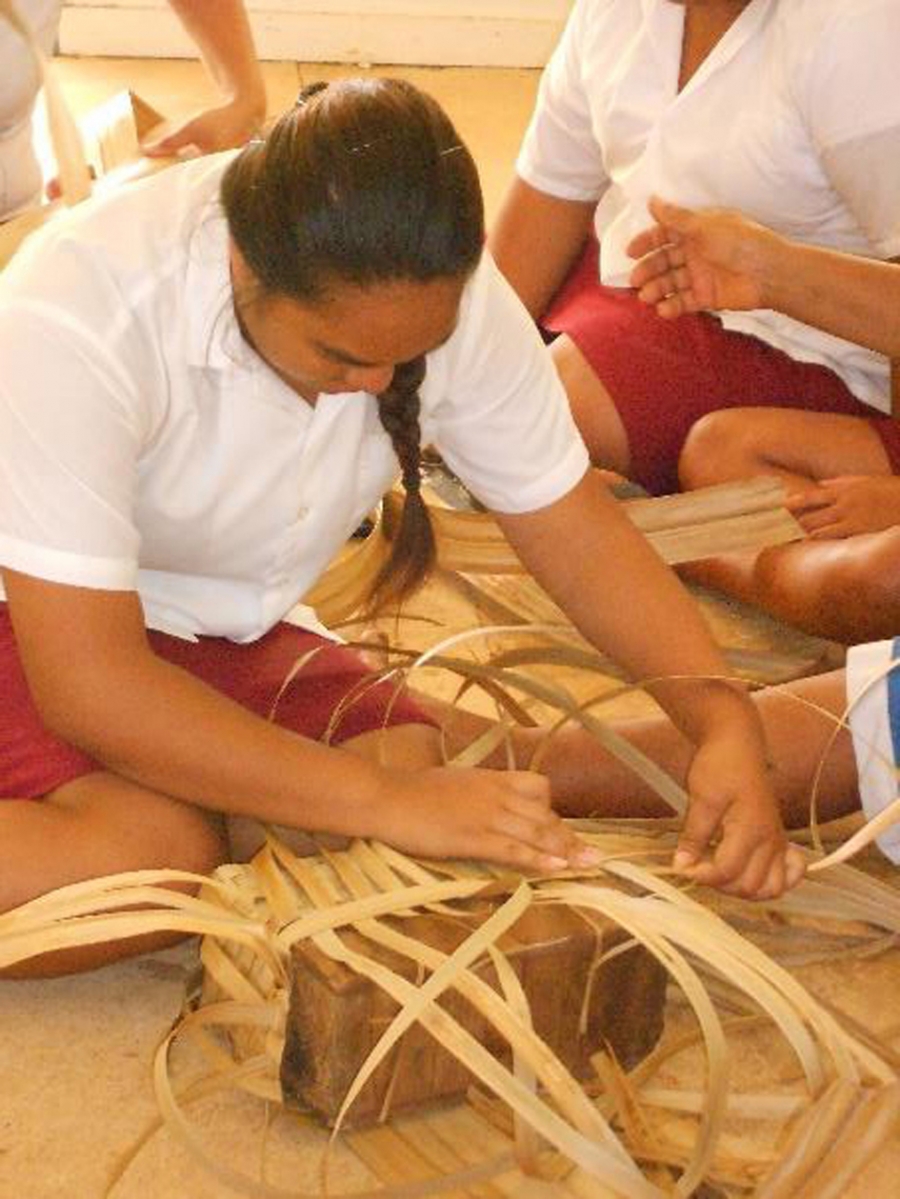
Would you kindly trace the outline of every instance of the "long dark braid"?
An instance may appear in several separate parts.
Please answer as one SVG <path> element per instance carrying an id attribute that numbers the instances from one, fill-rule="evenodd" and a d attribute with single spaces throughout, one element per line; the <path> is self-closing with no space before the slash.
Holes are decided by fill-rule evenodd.
<path id="1" fill-rule="evenodd" d="M 380 421 L 390 437 L 401 468 L 405 496 L 401 515 L 396 528 L 390 527 L 389 518 L 387 531 L 391 539 L 391 552 L 372 585 L 368 607 L 374 610 L 405 599 L 421 585 L 434 565 L 436 550 L 434 534 L 427 507 L 421 495 L 421 435 L 419 422 L 420 402 L 419 390 L 426 374 L 426 361 L 423 357 L 401 365 L 396 369 L 390 386 L 377 397 Z"/>

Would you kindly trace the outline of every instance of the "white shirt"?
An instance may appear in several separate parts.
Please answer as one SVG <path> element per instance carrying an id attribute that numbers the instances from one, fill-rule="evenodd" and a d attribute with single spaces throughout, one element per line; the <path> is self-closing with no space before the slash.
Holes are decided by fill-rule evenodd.
<path id="1" fill-rule="evenodd" d="M 0 11 L 0 220 L 10 217 L 14 212 L 39 200 L 42 183 L 41 171 L 32 144 L 32 110 L 41 85 L 40 72 L 31 49 Z M 51 53 L 58 31 L 62 0 L 16 0 L 17 10 L 35 33 L 39 43 L 47 53 Z"/>
<path id="2" fill-rule="evenodd" d="M 60 583 L 107 589 L 138 589 L 149 626 L 184 636 L 207 634 L 251 641 L 269 629 L 308 591 L 349 535 L 396 479 L 399 466 L 371 395 L 321 395 L 312 407 L 282 382 L 241 337 L 232 307 L 226 224 L 217 200 L 220 180 L 231 154 L 182 165 L 62 216 L 27 242 L 0 279 L 0 565 Z M 430 355 L 422 396 L 421 431 L 485 505 L 497 511 L 522 512 L 546 506 L 573 489 L 589 463 L 549 357 L 524 309 L 486 256 L 465 289 L 458 324 L 449 341 Z"/>
<path id="3" fill-rule="evenodd" d="M 900 85 L 896 63 L 900 39 L 900 4 L 895 0 L 752 0 L 681 92 L 678 87 L 685 8 L 668 0 L 577 0 L 568 25 L 544 75 L 537 106 L 517 163 L 521 178 L 543 193 L 574 200 L 597 200 L 596 232 L 602 244 L 601 278 L 606 284 L 625 287 L 632 264 L 624 249 L 631 237 L 650 223 L 646 203 L 653 193 L 685 206 L 731 206 L 795 239 L 879 258 L 900 256 Z M 836 371 L 858 397 L 888 412 L 887 364 L 883 358 L 772 311 L 722 313 L 724 326 L 757 336 L 800 360 L 822 363 Z"/>

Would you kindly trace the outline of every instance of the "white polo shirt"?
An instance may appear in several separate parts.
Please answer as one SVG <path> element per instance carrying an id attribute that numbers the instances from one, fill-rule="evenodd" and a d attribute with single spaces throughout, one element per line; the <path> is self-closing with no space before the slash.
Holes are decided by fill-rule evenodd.
<path id="1" fill-rule="evenodd" d="M 880 258 L 900 256 L 900 84 L 896 62 L 900 41 L 900 4 L 895 0 L 752 0 L 681 92 L 677 92 L 685 8 L 668 0 L 577 0 L 568 25 L 542 79 L 538 102 L 517 163 L 523 180 L 547 194 L 575 200 L 597 200 L 596 232 L 602 244 L 601 278 L 607 285 L 626 286 L 633 263 L 624 251 L 632 236 L 650 223 L 646 204 L 652 193 L 691 207 L 730 206 L 798 240 Z M 800 360 L 822 363 L 836 371 L 858 397 L 888 412 L 887 363 L 881 357 L 771 311 L 722 313 L 724 326 L 757 336 Z"/>
<path id="2" fill-rule="evenodd" d="M 0 221 L 10 217 L 18 210 L 39 200 L 42 184 L 41 172 L 32 143 L 32 110 L 41 85 L 40 72 L 30 48 L 0 12 Z M 47 53 L 51 52 L 57 36 L 62 0 L 16 0 L 16 8 L 35 33 L 39 42 Z"/>
<path id="3" fill-rule="evenodd" d="M 371 395 L 321 395 L 312 407 L 282 382 L 242 338 L 234 316 L 229 276 L 227 229 L 217 196 L 230 152 L 177 167 L 63 215 L 29 240 L 0 279 L 0 564 L 48 580 L 87 587 L 138 590 L 150 627 L 186 636 L 221 635 L 241 641 L 256 639 L 284 616 L 309 589 L 359 522 L 397 478 L 399 466 Z M 489 509 L 521 513 L 548 505 L 573 489 L 589 461 L 549 357 L 525 311 L 487 256 L 464 290 L 458 326 L 448 342 L 430 355 L 422 396 L 422 438 L 438 447 L 449 464 Z"/>

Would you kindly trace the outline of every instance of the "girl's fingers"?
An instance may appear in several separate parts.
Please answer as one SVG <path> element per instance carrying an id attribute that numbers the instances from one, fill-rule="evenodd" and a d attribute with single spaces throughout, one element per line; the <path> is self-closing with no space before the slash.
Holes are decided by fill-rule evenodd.
<path id="1" fill-rule="evenodd" d="M 669 243 L 668 231 L 658 224 L 649 227 L 636 235 L 626 246 L 626 253 L 633 258 L 642 258 L 656 250 L 661 249 Z"/>
<path id="2" fill-rule="evenodd" d="M 550 786 L 547 777 L 535 771 L 519 771 L 506 771 L 501 774 L 492 771 L 488 772 L 494 780 L 502 780 L 513 797 L 527 801 L 537 802 L 550 809 Z"/>

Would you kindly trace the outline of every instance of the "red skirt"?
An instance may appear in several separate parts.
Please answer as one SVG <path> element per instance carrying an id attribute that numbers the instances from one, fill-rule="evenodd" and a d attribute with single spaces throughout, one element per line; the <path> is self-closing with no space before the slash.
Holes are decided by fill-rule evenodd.
<path id="1" fill-rule="evenodd" d="M 717 318 L 706 313 L 684 315 L 675 320 L 663 320 L 630 289 L 604 287 L 598 280 L 598 243 L 590 238 L 581 257 L 541 320 L 542 327 L 551 334 L 565 333 L 573 340 L 611 396 L 627 434 L 631 461 L 630 477 L 655 495 L 678 491 L 677 465 L 690 427 L 706 413 L 739 406 L 791 408 L 861 417 L 869 421 L 882 440 L 895 473 L 900 473 L 900 423 L 889 417 L 873 416 L 873 408 L 855 398 L 841 378 L 824 365 L 800 362 L 755 337 L 725 329 Z"/>
<path id="2" fill-rule="evenodd" d="M 154 631 L 147 634 L 154 652 L 252 711 L 310 739 L 337 743 L 386 726 L 411 723 L 434 724 L 429 716 L 388 682 L 365 686 L 369 671 L 357 654 L 315 634 L 283 622 L 259 640 L 242 646 L 220 638 L 202 638 L 195 643 Z M 0 798 L 36 799 L 79 777 L 104 769 L 98 762 L 56 737 L 44 725 L 33 703 L 21 665 L 6 605 L 0 601 Z M 279 693 L 297 661 L 316 650 L 279 699 Z"/>

